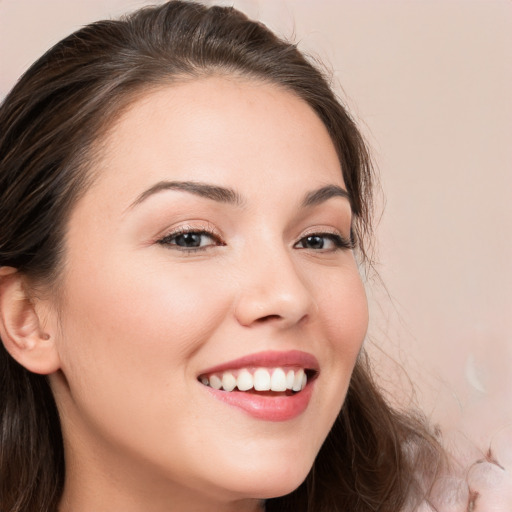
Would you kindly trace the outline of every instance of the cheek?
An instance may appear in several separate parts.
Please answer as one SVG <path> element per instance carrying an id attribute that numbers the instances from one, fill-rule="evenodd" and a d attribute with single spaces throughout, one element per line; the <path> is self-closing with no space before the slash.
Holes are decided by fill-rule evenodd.
<path id="1" fill-rule="evenodd" d="M 318 283 L 317 302 L 321 325 L 325 330 L 326 338 L 330 341 L 332 348 L 339 356 L 343 356 L 350 365 L 359 352 L 365 337 L 368 325 L 368 305 L 365 290 L 355 264 L 352 269 L 336 275 L 330 276 L 330 278 Z"/>
<path id="2" fill-rule="evenodd" d="M 63 313 L 61 352 L 64 373 L 74 391 L 83 395 L 85 401 L 98 393 L 106 408 L 110 400 L 129 396 L 134 410 L 143 403 L 150 405 L 164 388 L 188 385 L 192 373 L 189 362 L 195 351 L 200 348 L 223 320 L 230 305 L 229 301 L 212 279 L 196 271 L 194 275 L 168 265 L 159 269 L 152 269 L 120 263 L 117 267 L 104 266 L 100 269 L 90 269 L 86 274 L 70 274 L 66 285 L 69 292 Z"/>
<path id="3" fill-rule="evenodd" d="M 90 269 L 86 274 L 70 273 L 66 285 L 69 292 L 62 313 L 62 334 L 61 339 L 62 369 L 69 391 L 60 394 L 60 406 L 70 421 L 64 423 L 65 437 L 85 443 L 105 443 L 105 449 L 111 446 L 133 449 L 155 461 L 163 460 L 164 446 L 179 460 L 180 449 L 168 438 L 171 431 L 184 438 L 197 413 L 192 397 L 197 384 L 192 364 L 195 352 L 207 342 L 226 316 L 226 312 L 231 305 L 226 287 L 215 281 L 215 274 L 197 271 L 189 272 L 169 265 L 148 270 L 143 267 L 120 262 L 117 267 L 104 266 L 100 269 Z"/>
<path id="4" fill-rule="evenodd" d="M 69 329 L 77 329 L 90 338 L 88 343 L 92 346 L 99 344 L 103 348 L 121 346 L 128 350 L 130 344 L 146 350 L 154 346 L 186 352 L 188 345 L 201 338 L 221 320 L 227 304 L 220 293 L 212 293 L 212 289 L 220 290 L 206 272 L 187 272 L 169 265 L 159 269 L 145 269 L 142 265 L 132 269 L 122 263 L 117 268 L 93 270 L 86 275 L 71 275 L 67 287 L 71 292 L 66 303 L 66 312 L 62 316 L 66 319 Z"/>
<path id="5" fill-rule="evenodd" d="M 366 296 L 363 284 L 355 267 L 353 271 L 333 276 L 324 282 L 318 281 L 321 291 L 317 295 L 317 302 L 320 328 L 323 334 L 322 338 L 328 346 L 329 356 L 325 372 L 328 377 L 325 381 L 319 380 L 318 384 L 325 386 L 323 409 L 329 416 L 327 423 L 332 424 L 343 404 L 353 371 L 365 337 L 368 325 L 368 309 Z"/>

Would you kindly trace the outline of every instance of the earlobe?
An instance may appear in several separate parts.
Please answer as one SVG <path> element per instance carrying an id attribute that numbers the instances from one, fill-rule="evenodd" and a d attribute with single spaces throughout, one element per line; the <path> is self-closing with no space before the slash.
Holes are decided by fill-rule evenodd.
<path id="1" fill-rule="evenodd" d="M 14 359 L 28 370 L 40 374 L 49 374 L 59 370 L 60 362 L 54 336 L 45 329 L 45 325 L 27 291 L 23 275 L 11 267 L 0 267 L 0 337 L 6 349 Z"/>

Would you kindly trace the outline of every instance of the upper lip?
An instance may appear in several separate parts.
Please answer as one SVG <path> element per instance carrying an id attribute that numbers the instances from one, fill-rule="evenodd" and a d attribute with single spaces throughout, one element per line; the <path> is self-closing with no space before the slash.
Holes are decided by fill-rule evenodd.
<path id="1" fill-rule="evenodd" d="M 260 352 L 248 355 L 214 366 L 208 368 L 200 372 L 200 375 L 219 373 L 229 370 L 234 370 L 249 367 L 265 367 L 269 368 L 278 367 L 298 367 L 319 372 L 319 363 L 316 357 L 309 353 L 297 350 L 291 350 L 289 351 L 268 351 Z"/>

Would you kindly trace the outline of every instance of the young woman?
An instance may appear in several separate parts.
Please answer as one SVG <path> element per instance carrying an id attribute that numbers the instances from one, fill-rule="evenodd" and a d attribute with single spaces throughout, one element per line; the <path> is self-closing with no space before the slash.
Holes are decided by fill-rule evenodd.
<path id="1" fill-rule="evenodd" d="M 295 47 L 233 9 L 175 1 L 142 10 L 123 20 L 93 23 L 60 42 L 29 69 L 5 100 L 0 111 L 0 320 L 1 354 L 0 507 L 1 511 L 258 511 L 413 511 L 427 496 L 443 458 L 436 442 L 419 420 L 390 409 L 373 382 L 362 346 L 367 326 L 367 306 L 358 266 L 366 264 L 365 244 L 371 236 L 371 166 L 359 131 L 320 73 Z"/>

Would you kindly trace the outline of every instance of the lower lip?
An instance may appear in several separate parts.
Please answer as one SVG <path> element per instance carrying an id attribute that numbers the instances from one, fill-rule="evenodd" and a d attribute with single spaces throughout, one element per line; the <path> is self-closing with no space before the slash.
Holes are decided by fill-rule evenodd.
<path id="1" fill-rule="evenodd" d="M 287 421 L 295 418 L 302 414 L 306 409 L 309 403 L 315 381 L 308 383 L 303 390 L 293 395 L 287 396 L 265 396 L 246 392 L 236 391 L 229 392 L 217 390 L 210 387 L 205 387 L 215 398 L 229 405 L 240 409 L 255 418 L 267 421 Z"/>

